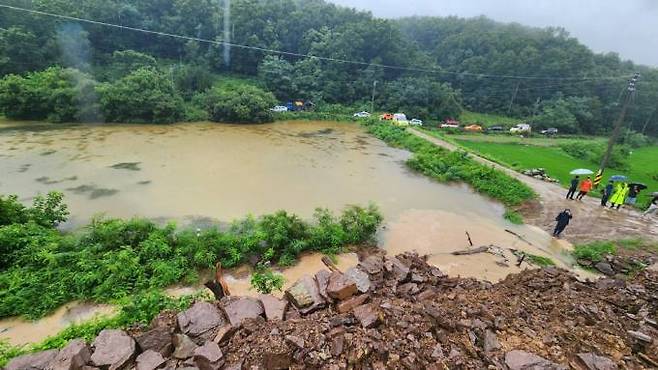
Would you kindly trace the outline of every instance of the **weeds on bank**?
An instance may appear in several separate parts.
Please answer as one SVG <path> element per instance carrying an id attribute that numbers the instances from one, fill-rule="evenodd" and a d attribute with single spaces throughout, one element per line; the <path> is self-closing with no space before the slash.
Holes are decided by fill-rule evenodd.
<path id="1" fill-rule="evenodd" d="M 596 241 L 589 243 L 575 246 L 573 253 L 572 253 L 577 260 L 588 260 L 594 262 L 594 263 L 602 261 L 606 255 L 613 255 L 617 253 L 617 248 L 614 242 L 608 241 Z"/>
<path id="2" fill-rule="evenodd" d="M 522 215 L 515 211 L 514 211 L 507 209 L 504 214 L 503 217 L 510 222 L 514 224 L 520 225 L 524 223 L 524 221 Z"/>
<path id="3" fill-rule="evenodd" d="M 437 146 L 423 139 L 408 133 L 402 128 L 376 121 L 370 121 L 363 123 L 370 133 L 391 145 L 409 150 L 414 153 L 413 157 L 407 161 L 407 165 L 415 170 L 442 182 L 462 181 L 469 184 L 478 191 L 500 201 L 509 207 L 518 205 L 536 197 L 534 191 L 520 181 L 496 169 L 478 163 L 469 158 L 467 153 L 458 151 L 452 152 Z"/>
<path id="4" fill-rule="evenodd" d="M 368 207 L 348 206 L 338 217 L 325 209 L 317 209 L 313 222 L 305 221 L 295 215 L 282 211 L 260 217 L 249 217 L 233 222 L 227 229 L 213 228 L 202 231 L 186 230 L 178 231 L 173 223 L 162 227 L 146 219 L 96 219 L 83 229 L 74 233 L 60 233 L 48 218 L 37 224 L 31 215 L 48 215 L 60 219 L 62 214 L 55 212 L 62 205 L 61 198 L 52 204 L 37 204 L 31 208 L 22 207 L 15 198 L 3 198 L 3 206 L 0 210 L 0 224 L 0 317 L 24 316 L 30 319 L 39 318 L 65 303 L 75 300 L 102 302 L 115 302 L 137 293 L 165 287 L 182 281 L 193 282 L 198 280 L 198 270 L 213 267 L 218 260 L 225 267 L 232 267 L 247 262 L 251 256 L 264 263 L 293 264 L 301 252 L 309 250 L 335 254 L 349 245 L 370 243 L 383 217 L 374 205 Z M 46 209 L 37 213 L 39 207 Z"/>
<path id="5" fill-rule="evenodd" d="M 527 254 L 527 258 L 528 258 L 530 262 L 538 266 L 543 267 L 556 266 L 555 262 L 551 259 L 547 257 L 540 256 L 532 254 Z"/>

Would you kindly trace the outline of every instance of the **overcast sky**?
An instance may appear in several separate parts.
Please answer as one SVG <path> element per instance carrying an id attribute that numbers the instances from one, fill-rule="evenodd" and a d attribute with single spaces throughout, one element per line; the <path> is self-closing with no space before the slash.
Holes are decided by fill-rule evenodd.
<path id="1" fill-rule="evenodd" d="M 558 26 L 563 27 L 585 44 L 597 52 L 613 51 L 619 53 L 623 59 L 630 59 L 638 63 L 658 66 L 658 0 L 330 0 L 334 3 L 371 11 L 377 16 L 390 18 L 415 15 L 428 15 L 443 16 L 454 15 L 465 17 L 484 15 L 496 20 L 506 22 L 514 22 L 534 26 Z"/>

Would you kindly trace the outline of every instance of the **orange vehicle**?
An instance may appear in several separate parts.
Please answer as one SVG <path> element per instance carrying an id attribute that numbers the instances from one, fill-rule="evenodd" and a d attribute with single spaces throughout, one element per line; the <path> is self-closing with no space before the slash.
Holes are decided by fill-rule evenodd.
<path id="1" fill-rule="evenodd" d="M 394 115 L 390 113 L 385 113 L 380 116 L 380 120 L 392 120 L 394 119 Z"/>
<path id="2" fill-rule="evenodd" d="M 472 125 L 465 126 L 464 129 L 465 131 L 476 132 L 482 132 L 483 130 L 482 126 L 475 124 L 470 124 Z"/>

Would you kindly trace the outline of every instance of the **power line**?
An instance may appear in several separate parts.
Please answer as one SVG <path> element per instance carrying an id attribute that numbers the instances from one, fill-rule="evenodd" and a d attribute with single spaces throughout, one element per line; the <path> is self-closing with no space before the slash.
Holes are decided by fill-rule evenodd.
<path id="1" fill-rule="evenodd" d="M 442 70 L 399 66 L 364 62 L 337 58 L 325 57 L 308 54 L 278 50 L 246 45 L 223 41 L 212 40 L 151 30 L 140 28 L 121 25 L 100 21 L 25 8 L 4 4 L 0 4 L 0 8 L 4 8 L 16 11 L 20 11 L 38 15 L 51 17 L 109 27 L 180 39 L 211 44 L 264 52 L 294 57 L 309 58 L 332 62 L 376 67 L 386 69 L 442 74 L 483 78 L 517 79 L 520 80 L 562 80 L 566 81 L 587 80 L 597 80 L 616 79 L 620 77 L 553 77 L 531 76 L 503 75 L 479 73 L 446 71 Z"/>

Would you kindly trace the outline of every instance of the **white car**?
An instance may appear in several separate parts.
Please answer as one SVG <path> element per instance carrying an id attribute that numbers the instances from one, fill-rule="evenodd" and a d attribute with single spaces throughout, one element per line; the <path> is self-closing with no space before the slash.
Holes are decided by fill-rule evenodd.
<path id="1" fill-rule="evenodd" d="M 458 129 L 460 126 L 457 124 L 444 123 L 439 126 L 441 128 L 449 128 Z"/>
<path id="2" fill-rule="evenodd" d="M 411 125 L 416 126 L 423 126 L 423 121 L 419 119 L 412 119 L 410 122 Z"/>
<path id="3" fill-rule="evenodd" d="M 353 117 L 358 118 L 368 118 L 372 115 L 368 112 L 364 111 L 353 114 Z"/>
<path id="4" fill-rule="evenodd" d="M 270 111 L 275 112 L 287 112 L 288 110 L 289 109 L 285 106 L 276 106 L 272 108 L 271 107 Z"/>
<path id="5" fill-rule="evenodd" d="M 530 133 L 532 129 L 530 124 L 518 124 L 516 125 L 510 129 L 510 133 L 518 133 L 516 134 L 525 133 Z"/>

